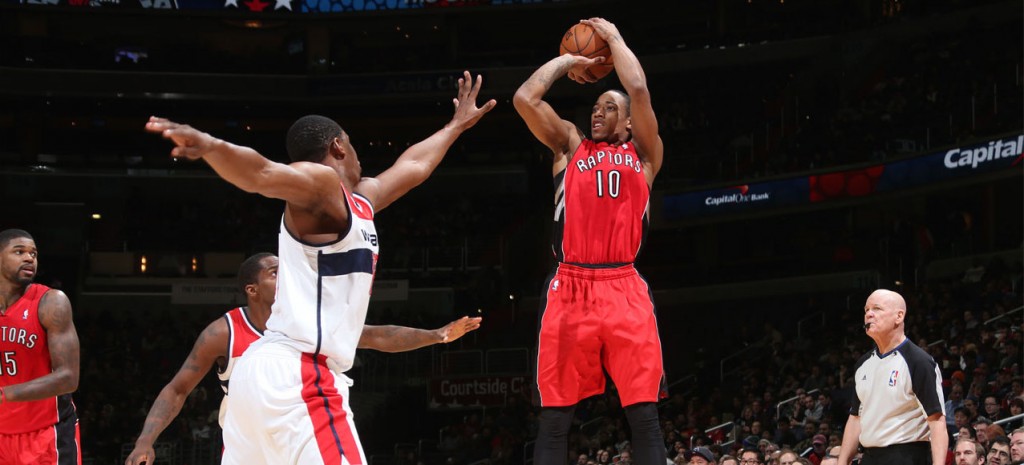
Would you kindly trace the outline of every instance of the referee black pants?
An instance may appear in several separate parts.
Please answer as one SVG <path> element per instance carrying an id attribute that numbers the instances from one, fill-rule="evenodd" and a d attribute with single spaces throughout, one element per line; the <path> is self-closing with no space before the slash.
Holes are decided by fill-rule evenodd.
<path id="1" fill-rule="evenodd" d="M 930 443 L 926 442 L 914 442 L 912 443 L 898 444 L 885 447 L 873 448 L 866 448 L 860 465 L 930 465 L 932 461 Z"/>

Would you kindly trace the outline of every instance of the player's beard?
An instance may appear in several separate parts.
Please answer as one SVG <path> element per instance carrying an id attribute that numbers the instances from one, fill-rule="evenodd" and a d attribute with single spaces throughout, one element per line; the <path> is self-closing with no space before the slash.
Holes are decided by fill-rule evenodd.
<path id="1" fill-rule="evenodd" d="M 34 278 L 35 272 L 33 272 L 32 276 L 23 276 L 21 267 L 12 276 L 8 276 L 8 280 L 20 286 L 27 286 L 32 283 Z"/>

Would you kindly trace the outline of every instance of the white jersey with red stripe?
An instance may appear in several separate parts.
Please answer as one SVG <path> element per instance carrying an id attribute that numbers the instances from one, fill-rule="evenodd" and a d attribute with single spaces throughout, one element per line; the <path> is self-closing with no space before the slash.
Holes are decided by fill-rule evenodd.
<path id="1" fill-rule="evenodd" d="M 279 236 L 279 262 L 276 299 L 266 326 L 265 338 L 294 348 L 303 353 L 325 356 L 338 364 L 338 369 L 344 371 L 351 368 L 364 324 L 379 250 L 371 203 L 359 194 L 350 194 L 342 187 L 350 215 L 348 231 L 339 231 L 339 240 L 323 244 L 312 244 L 301 241 L 289 231 L 282 220 Z"/>

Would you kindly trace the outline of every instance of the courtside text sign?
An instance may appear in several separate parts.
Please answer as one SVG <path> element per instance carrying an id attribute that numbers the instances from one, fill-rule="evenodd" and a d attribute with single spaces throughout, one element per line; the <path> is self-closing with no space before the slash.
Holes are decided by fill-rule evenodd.
<path id="1" fill-rule="evenodd" d="M 429 408 L 436 409 L 478 408 L 485 406 L 504 406 L 509 397 L 523 397 L 530 387 L 529 380 L 525 375 L 501 376 L 482 376 L 432 379 L 430 383 L 430 394 Z"/>

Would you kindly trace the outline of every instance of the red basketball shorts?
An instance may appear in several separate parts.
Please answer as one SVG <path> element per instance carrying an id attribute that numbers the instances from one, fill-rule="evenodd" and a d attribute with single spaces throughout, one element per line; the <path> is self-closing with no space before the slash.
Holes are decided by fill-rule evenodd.
<path id="1" fill-rule="evenodd" d="M 29 432 L 16 434 L 0 434 L 0 464 L 9 465 L 81 465 L 80 440 L 79 426 L 76 418 L 73 416 L 52 426 Z"/>
<path id="2" fill-rule="evenodd" d="M 549 280 L 539 319 L 538 351 L 535 400 L 542 407 L 572 406 L 581 400 L 605 392 L 605 371 L 610 376 L 618 390 L 622 406 L 626 406 L 641 402 L 654 402 L 667 396 L 664 380 L 661 345 L 649 287 L 632 265 L 615 268 L 585 268 L 561 263 Z"/>

